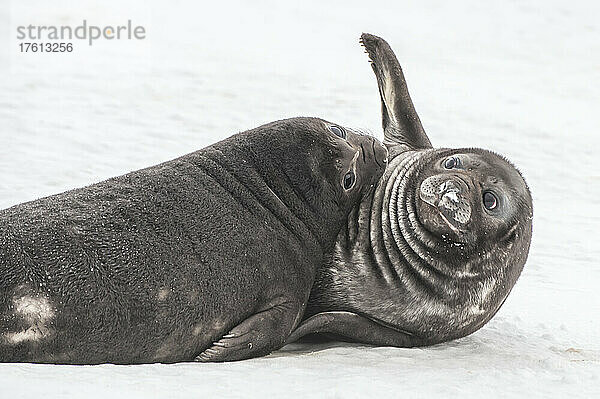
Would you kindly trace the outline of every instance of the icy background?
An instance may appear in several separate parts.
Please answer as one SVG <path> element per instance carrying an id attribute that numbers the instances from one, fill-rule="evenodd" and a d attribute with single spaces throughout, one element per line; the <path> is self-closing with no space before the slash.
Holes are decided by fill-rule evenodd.
<path id="1" fill-rule="evenodd" d="M 349 126 L 367 128 L 381 135 L 377 84 L 357 38 L 363 30 L 387 38 L 402 63 L 417 110 L 434 146 L 480 146 L 502 153 L 518 165 L 529 182 L 534 198 L 534 240 L 524 273 L 498 315 L 480 331 L 461 340 L 424 349 L 377 348 L 345 344 L 293 344 L 265 358 L 227 364 L 195 364 L 87 367 L 0 364 L 0 398 L 60 397 L 163 398 L 284 395 L 288 397 L 449 397 L 466 396 L 598 397 L 600 393 L 600 175 L 599 160 L 600 96 L 600 3 L 596 1 L 501 1 L 334 2 L 307 1 L 287 5 L 280 1 L 237 2 L 129 1 L 0 1 L 0 208 L 52 194 L 164 161 L 265 122 L 293 116 L 317 116 Z M 22 54 L 17 51 L 16 25 L 79 25 L 84 18 L 96 25 L 120 25 L 129 20 L 146 27 L 147 39 L 140 41 L 98 41 L 92 46 L 77 40 L 72 54 Z"/>

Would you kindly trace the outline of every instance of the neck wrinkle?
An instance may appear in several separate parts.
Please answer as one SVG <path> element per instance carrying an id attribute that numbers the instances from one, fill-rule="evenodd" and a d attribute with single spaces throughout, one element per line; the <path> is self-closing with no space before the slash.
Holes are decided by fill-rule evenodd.
<path id="1" fill-rule="evenodd" d="M 439 248 L 447 245 L 444 241 L 430 233 L 421 223 L 418 218 L 416 188 L 414 184 L 416 177 L 421 170 L 417 165 L 408 170 L 400 181 L 395 182 L 394 201 L 390 203 L 389 213 L 394 215 L 394 238 L 396 243 L 406 243 L 407 247 L 399 245 L 404 251 L 410 267 L 416 270 L 422 278 L 429 280 L 434 279 L 437 286 L 447 280 L 456 278 L 455 271 L 447 266 L 443 259 L 439 258 Z M 421 161 L 430 151 L 426 151 L 422 154 Z"/>
<path id="2" fill-rule="evenodd" d="M 414 183 L 416 176 L 420 171 L 418 167 L 411 167 L 399 181 L 395 182 L 394 201 L 390 202 L 389 213 L 395 215 L 393 228 L 394 240 L 400 249 L 405 247 L 399 243 L 405 243 L 409 246 L 403 254 L 408 261 L 408 267 L 415 268 L 421 277 L 428 278 L 437 278 L 436 285 L 443 282 L 454 281 L 474 278 L 478 274 L 469 272 L 473 265 L 481 262 L 481 258 L 487 257 L 488 251 L 481 251 L 478 258 L 472 257 L 468 260 L 465 256 L 465 270 L 460 271 L 448 266 L 439 251 L 439 247 L 446 247 L 448 243 L 428 231 L 418 218 L 417 204 L 418 200 Z M 432 151 L 427 151 L 421 156 L 425 156 Z"/>
<path id="3" fill-rule="evenodd" d="M 394 260 L 389 250 L 387 241 L 385 238 L 385 226 L 389 221 L 387 213 L 383 211 L 390 196 L 393 181 L 403 172 L 403 165 L 405 160 L 397 161 L 400 158 L 395 158 L 387 168 L 393 168 L 391 174 L 382 185 L 385 188 L 376 190 L 371 207 L 371 214 L 369 230 L 369 240 L 374 260 L 374 265 L 377 270 L 384 278 L 387 284 L 391 285 L 402 280 L 402 278 L 398 272 L 398 268 L 394 267 Z M 392 165 L 397 162 L 399 165 Z"/>
<path id="4" fill-rule="evenodd" d="M 431 270 L 429 260 L 421 253 L 428 253 L 417 247 L 414 235 L 405 234 L 397 221 L 408 217 L 403 206 L 398 206 L 399 202 L 405 201 L 407 192 L 411 179 L 415 173 L 416 166 L 428 151 L 420 151 L 405 157 L 396 168 L 398 172 L 391 175 L 387 185 L 385 199 L 380 209 L 384 222 L 381 227 L 387 254 L 390 261 L 389 266 L 405 277 L 404 285 L 411 291 L 422 291 L 422 286 L 435 296 L 439 295 L 436 288 L 439 284 L 440 277 L 436 270 Z"/>

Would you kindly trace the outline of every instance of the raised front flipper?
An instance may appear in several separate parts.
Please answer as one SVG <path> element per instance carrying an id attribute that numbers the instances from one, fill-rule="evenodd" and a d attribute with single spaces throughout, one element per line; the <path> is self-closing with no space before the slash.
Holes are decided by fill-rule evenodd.
<path id="1" fill-rule="evenodd" d="M 412 149 L 432 148 L 431 143 L 422 126 L 421 122 L 410 97 L 402 69 L 394 53 L 386 41 L 379 37 L 364 32 L 361 37 L 361 41 L 370 57 L 372 67 L 378 82 L 382 108 L 382 121 L 384 132 L 384 142 L 390 150 L 397 145 L 406 146 Z"/>
<path id="2" fill-rule="evenodd" d="M 340 311 L 330 311 L 316 314 L 306 320 L 297 327 L 290 335 L 286 341 L 286 344 L 291 343 L 308 334 L 319 333 L 330 333 L 345 337 L 353 341 L 363 343 L 382 346 L 409 347 L 422 346 L 430 343 L 423 339 L 407 332 L 395 329 L 385 326 L 365 317 L 352 312 Z"/>
<path id="3" fill-rule="evenodd" d="M 273 351 L 282 347 L 295 324 L 300 310 L 298 305 L 287 302 L 275 306 L 251 316 L 235 327 L 212 346 L 201 353 L 195 360 L 201 362 L 220 362 L 240 360 L 266 355 Z"/>

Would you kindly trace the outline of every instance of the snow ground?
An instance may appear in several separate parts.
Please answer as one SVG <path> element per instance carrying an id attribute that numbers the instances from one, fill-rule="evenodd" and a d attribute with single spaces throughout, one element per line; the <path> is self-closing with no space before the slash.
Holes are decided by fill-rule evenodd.
<path id="1" fill-rule="evenodd" d="M 0 398 L 48 397 L 185 398 L 202 395 L 242 397 L 275 394 L 291 397 L 361 397 L 367 395 L 425 397 L 487 396 L 498 397 L 600 397 L 600 244 L 600 170 L 598 163 L 600 115 L 600 3 L 592 1 L 496 2 L 462 1 L 375 2 L 307 1 L 295 4 L 273 1 L 247 2 L 121 1 L 0 1 L 0 208 L 62 191 L 163 161 L 191 151 L 235 133 L 272 120 L 299 115 L 317 116 L 349 126 L 368 128 L 380 135 L 379 102 L 375 80 L 357 40 L 363 30 L 387 38 L 403 65 L 415 105 L 434 146 L 481 146 L 504 154 L 522 169 L 534 195 L 534 241 L 524 273 L 498 315 L 476 334 L 457 341 L 423 349 L 376 348 L 346 344 L 293 344 L 265 358 L 218 365 L 192 364 L 132 366 L 62 366 L 0 364 Z M 119 25 L 130 19 L 146 27 L 147 37 L 144 41 L 97 42 L 90 47 L 77 41 L 72 54 L 19 54 L 16 33 L 17 25 L 79 25 L 84 18 L 95 25 Z"/>

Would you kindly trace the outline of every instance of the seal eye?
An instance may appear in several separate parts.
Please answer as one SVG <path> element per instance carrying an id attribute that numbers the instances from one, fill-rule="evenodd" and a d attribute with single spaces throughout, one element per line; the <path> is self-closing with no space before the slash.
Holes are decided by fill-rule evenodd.
<path id="1" fill-rule="evenodd" d="M 483 195 L 483 199 L 484 207 L 489 210 L 495 209 L 497 207 L 498 201 L 496 197 L 493 193 L 489 192 L 485 192 Z"/>
<path id="2" fill-rule="evenodd" d="M 345 190 L 350 190 L 354 185 L 356 181 L 356 179 L 355 175 L 353 171 L 349 171 L 344 177 L 343 182 L 343 186 Z"/>
<path id="3" fill-rule="evenodd" d="M 344 139 L 346 139 L 347 135 L 345 130 L 342 128 L 338 126 L 330 126 L 330 128 L 331 132 L 340 137 Z"/>
<path id="4" fill-rule="evenodd" d="M 450 157 L 445 160 L 443 166 L 447 169 L 452 169 L 459 166 L 460 164 L 460 159 L 456 157 Z"/>

